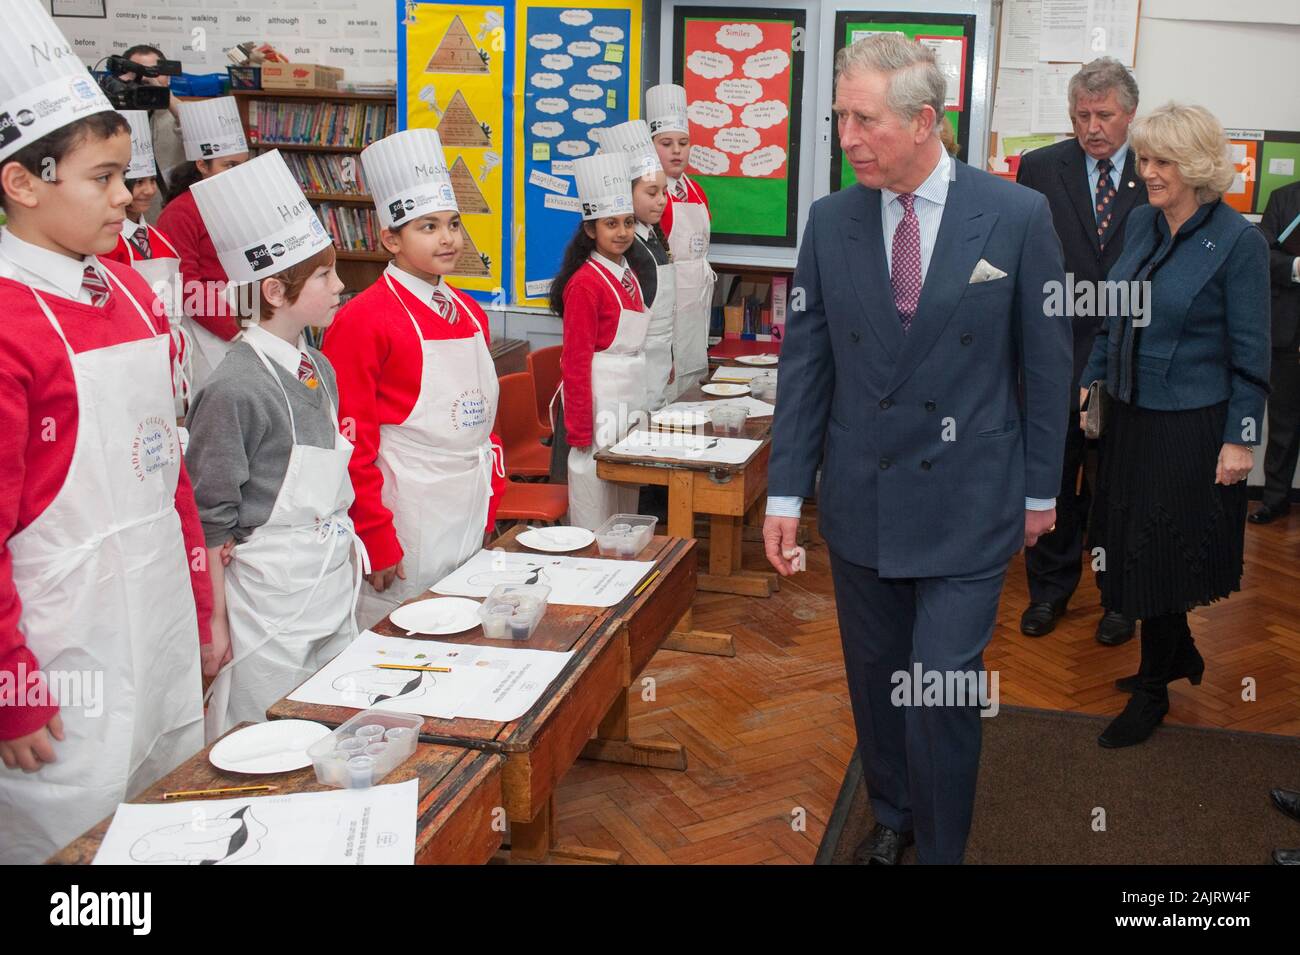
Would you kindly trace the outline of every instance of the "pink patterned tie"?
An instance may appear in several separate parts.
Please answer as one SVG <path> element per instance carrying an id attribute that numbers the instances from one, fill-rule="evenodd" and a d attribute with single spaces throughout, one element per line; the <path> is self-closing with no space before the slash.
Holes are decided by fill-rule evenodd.
<path id="1" fill-rule="evenodd" d="M 455 320 L 452 303 L 440 292 L 435 292 L 432 296 L 431 300 L 434 311 L 442 318 L 450 322 L 454 322 Z"/>
<path id="2" fill-rule="evenodd" d="M 140 226 L 131 236 L 129 240 L 143 259 L 152 259 L 151 246 L 146 227 Z"/>
<path id="3" fill-rule="evenodd" d="M 919 222 L 914 209 L 915 194 L 900 194 L 897 198 L 904 208 L 904 216 L 896 228 L 892 240 L 891 279 L 895 304 L 899 313 L 905 335 L 910 329 L 910 325 L 916 313 L 922 286 Z"/>
<path id="4" fill-rule="evenodd" d="M 110 297 L 110 289 L 106 281 L 93 267 L 88 265 L 83 274 L 83 288 L 91 295 L 91 304 L 97 308 L 102 307 L 107 303 Z"/>

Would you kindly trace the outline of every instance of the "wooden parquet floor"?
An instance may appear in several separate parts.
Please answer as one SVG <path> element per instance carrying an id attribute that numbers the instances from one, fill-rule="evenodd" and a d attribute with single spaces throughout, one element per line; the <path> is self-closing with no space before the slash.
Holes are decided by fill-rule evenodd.
<path id="1" fill-rule="evenodd" d="M 688 747 L 688 768 L 684 773 L 580 760 L 560 784 L 557 801 L 558 841 L 623 851 L 625 864 L 809 864 L 813 860 L 856 740 L 848 701 L 826 546 L 809 546 L 809 572 L 783 581 L 779 592 L 767 600 L 701 592 L 695 602 L 697 629 L 734 633 L 737 655 L 730 659 L 663 650 L 642 675 L 653 679 L 654 700 L 631 703 L 634 737 L 677 741 Z M 1193 689 L 1185 680 L 1172 685 L 1168 722 L 1300 736 L 1300 512 L 1267 527 L 1247 526 L 1246 570 L 1241 593 L 1192 613 L 1191 628 L 1207 664 L 1204 682 Z M 1027 602 L 1023 557 L 1013 558 L 1000 606 L 998 626 L 984 659 L 987 667 L 1000 671 L 1001 703 L 1101 714 L 1117 714 L 1126 698 L 1112 686 L 1114 679 L 1137 670 L 1137 638 L 1118 648 L 1100 646 L 1092 635 L 1101 610 L 1090 575 L 1086 575 L 1067 615 L 1048 638 L 1031 639 L 1019 634 L 1018 620 Z M 766 565 L 759 543 L 745 544 L 745 567 L 760 570 Z M 1244 679 L 1255 679 L 1256 700 L 1242 700 Z"/>

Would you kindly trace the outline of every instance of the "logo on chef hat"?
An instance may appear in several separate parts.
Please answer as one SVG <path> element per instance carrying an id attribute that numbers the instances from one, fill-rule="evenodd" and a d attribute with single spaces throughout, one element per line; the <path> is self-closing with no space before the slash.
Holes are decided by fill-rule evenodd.
<path id="1" fill-rule="evenodd" d="M 73 93 L 80 99 L 84 101 L 89 101 L 94 100 L 97 96 L 97 88 L 87 80 L 78 79 L 73 82 L 71 89 Z"/>
<path id="2" fill-rule="evenodd" d="M 0 112 L 0 148 L 7 146 L 22 137 L 22 131 L 15 122 L 12 116 L 7 112 Z"/>
<path id="3" fill-rule="evenodd" d="M 206 143 L 199 144 L 199 148 L 203 156 L 208 157 L 213 155 L 218 148 L 216 144 Z"/>
<path id="4" fill-rule="evenodd" d="M 244 251 L 251 269 L 255 272 L 274 265 L 273 250 L 264 243 Z M 284 250 L 280 245 L 280 255 Z"/>

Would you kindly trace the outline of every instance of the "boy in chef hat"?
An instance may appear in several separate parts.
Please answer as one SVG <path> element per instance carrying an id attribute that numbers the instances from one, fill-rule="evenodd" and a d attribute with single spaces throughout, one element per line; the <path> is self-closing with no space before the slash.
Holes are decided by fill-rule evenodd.
<path id="1" fill-rule="evenodd" d="M 123 180 L 132 156 L 127 121 L 112 109 L 39 0 L 8 0 L 0 40 L 0 192 L 9 223 L 0 235 L 0 527 L 0 683 L 24 688 L 23 697 L 0 707 L 0 863 L 38 863 L 201 748 L 200 642 L 207 643 L 212 592 L 202 556 L 202 535 L 179 445 L 171 386 L 174 355 L 165 313 L 144 279 L 129 268 L 101 260 L 117 243 L 131 195 Z M 54 700 L 46 672 L 84 677 L 74 698 Z"/>
<path id="2" fill-rule="evenodd" d="M 423 592 L 482 548 L 506 482 L 500 439 L 492 431 L 497 409 L 497 374 L 491 357 L 488 318 L 477 302 L 448 283 L 464 247 L 463 225 L 439 137 L 430 129 L 409 129 L 372 144 L 361 155 L 365 177 L 374 198 L 384 247 L 394 256 L 381 278 L 342 309 L 322 348 L 338 370 L 343 415 L 356 426 L 351 472 L 356 498 L 351 514 L 374 567 L 362 592 L 357 621 L 364 627 L 372 626 L 411 596 Z"/>

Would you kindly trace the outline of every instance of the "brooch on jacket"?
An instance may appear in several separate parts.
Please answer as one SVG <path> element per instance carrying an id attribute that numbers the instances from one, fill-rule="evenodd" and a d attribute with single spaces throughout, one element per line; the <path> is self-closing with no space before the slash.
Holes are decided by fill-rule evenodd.
<path id="1" fill-rule="evenodd" d="M 1202 238 L 1202 245 L 1206 247 L 1208 250 L 1213 251 L 1215 248 L 1215 243 L 1208 238 Z"/>

